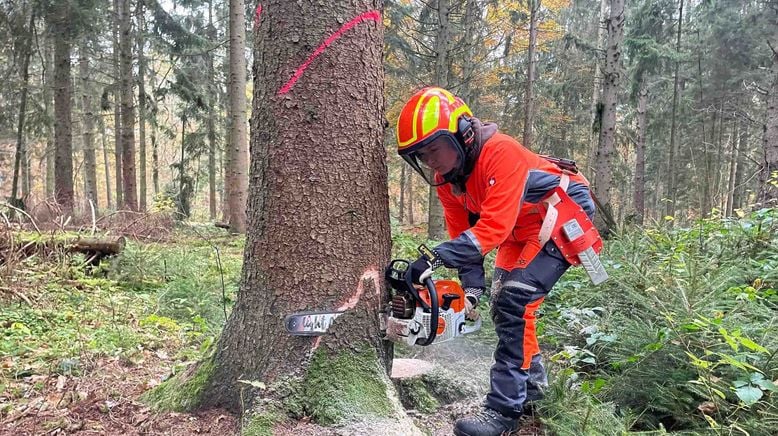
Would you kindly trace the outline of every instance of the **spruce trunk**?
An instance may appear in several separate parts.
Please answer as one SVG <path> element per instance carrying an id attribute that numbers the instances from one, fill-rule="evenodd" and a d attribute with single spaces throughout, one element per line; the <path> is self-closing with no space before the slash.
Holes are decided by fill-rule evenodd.
<path id="1" fill-rule="evenodd" d="M 390 242 L 386 157 L 383 141 L 383 32 L 379 0 L 361 0 L 328 5 L 275 0 L 263 4 L 262 21 L 256 37 L 251 173 L 247 238 L 242 279 L 236 303 L 218 344 L 212 361 L 201 364 L 199 373 L 209 375 L 199 403 L 206 406 L 225 406 L 235 409 L 258 395 L 287 402 L 293 395 L 296 413 L 332 424 L 350 412 L 381 413 L 360 400 L 365 386 L 352 383 L 355 377 L 371 385 L 384 376 L 392 350 L 380 339 L 378 313 L 386 297 L 381 273 L 389 258 Z M 346 310 L 321 338 L 289 336 L 284 329 L 283 316 L 300 310 Z M 300 47 L 316 47 L 352 18 L 357 20 L 338 40 L 312 61 L 302 74 L 294 75 L 310 54 Z M 257 380 L 274 389 L 257 390 L 237 380 Z M 385 389 L 377 395 L 385 400 Z"/>

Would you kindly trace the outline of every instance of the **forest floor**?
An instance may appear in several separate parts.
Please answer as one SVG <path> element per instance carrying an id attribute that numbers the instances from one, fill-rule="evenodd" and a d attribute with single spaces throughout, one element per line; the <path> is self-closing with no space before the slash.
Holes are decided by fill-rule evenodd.
<path id="1" fill-rule="evenodd" d="M 594 288 L 581 268 L 571 269 L 549 295 L 539 312 L 538 334 L 547 351 L 550 386 L 539 408 L 540 418 L 526 418 L 519 436 L 546 434 L 622 436 L 626 434 L 659 435 L 674 433 L 689 435 L 728 434 L 775 435 L 778 424 L 778 228 L 778 209 L 761 209 L 738 219 L 705 219 L 687 227 L 662 225 L 625 231 L 608 241 L 604 263 L 612 278 Z M 0 435 L 87 435 L 194 434 L 233 435 L 241 431 L 237 416 L 216 409 L 199 414 L 152 411 L 139 396 L 198 361 L 218 337 L 230 307 L 234 302 L 242 263 L 243 241 L 209 225 L 187 224 L 156 237 L 150 234 L 129 241 L 120 256 L 92 267 L 88 258 L 47 248 L 9 257 L 2 249 L 5 235 L 0 229 Z M 466 395 L 424 413 L 420 408 L 406 411 L 418 428 L 430 435 L 450 435 L 455 419 L 477 409 L 486 389 L 496 339 L 487 320 L 480 333 L 431 347 L 397 348 L 396 357 L 426 360 L 447 377 L 476 387 Z M 329 429 L 301 419 L 275 425 L 273 435 L 399 435 L 389 422 L 356 423 Z M 411 258 L 424 238 L 412 231 L 393 231 L 393 257 Z M 14 232 L 15 238 L 50 238 L 52 232 L 39 235 Z M 486 303 L 480 308 L 488 319 Z"/>
<path id="2" fill-rule="evenodd" d="M 0 270 L 0 368 L 0 435 L 139 435 L 143 434 L 190 435 L 196 434 L 229 435 L 240 433 L 238 418 L 225 410 L 210 410 L 200 413 L 154 412 L 139 396 L 195 361 L 217 336 L 224 317 L 222 303 L 234 299 L 241 259 L 242 240 L 201 229 L 150 243 L 130 241 L 121 256 L 94 269 L 83 256 L 53 251 L 18 258 Z M 402 357 L 423 359 L 478 387 L 477 396 L 441 406 L 431 414 L 409 410 L 409 415 L 423 432 L 433 435 L 450 435 L 453 423 L 459 417 L 476 410 L 488 386 L 488 374 L 493 348 L 493 334 L 487 332 L 429 347 L 404 350 Z M 341 428 L 327 428 L 303 421 L 292 421 L 277 425 L 274 435 L 295 435 L 392 434 L 390 427 L 381 430 L 369 422 Z M 538 423 L 529 419 L 521 435 L 538 434 Z M 213 246 L 221 246 L 218 268 Z M 220 284 L 222 274 L 226 283 L 222 292 Z"/>

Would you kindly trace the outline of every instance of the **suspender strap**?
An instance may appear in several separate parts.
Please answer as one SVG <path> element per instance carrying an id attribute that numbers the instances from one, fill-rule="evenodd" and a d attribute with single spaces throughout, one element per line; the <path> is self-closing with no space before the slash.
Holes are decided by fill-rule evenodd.
<path id="1" fill-rule="evenodd" d="M 549 239 L 550 239 L 552 231 L 554 230 L 558 216 L 558 211 L 555 206 L 562 201 L 558 193 L 555 193 L 543 200 L 545 206 L 546 212 L 538 238 L 542 248 Z M 564 192 L 566 192 L 569 186 L 570 178 L 566 172 L 563 172 L 560 177 L 559 188 Z"/>

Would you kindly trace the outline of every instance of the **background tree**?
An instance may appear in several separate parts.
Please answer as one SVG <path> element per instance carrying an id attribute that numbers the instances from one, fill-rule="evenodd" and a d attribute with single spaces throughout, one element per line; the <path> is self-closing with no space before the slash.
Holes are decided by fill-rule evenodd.
<path id="1" fill-rule="evenodd" d="M 229 24 L 229 78 L 228 93 L 230 121 L 229 126 L 230 131 L 226 157 L 226 171 L 225 190 L 227 198 L 228 222 L 232 231 L 242 233 L 246 232 L 246 214 L 247 194 L 248 148 L 246 118 L 246 101 L 245 97 L 246 81 L 245 36 L 245 8 L 243 0 L 230 0 L 229 5 L 230 15 Z"/>
<path id="2" fill-rule="evenodd" d="M 599 141 L 594 168 L 595 174 L 594 190 L 599 201 L 599 205 L 608 220 L 607 215 L 611 214 L 611 200 L 612 178 L 616 136 L 616 119 L 618 99 L 623 75 L 621 58 L 625 17 L 624 0 L 610 0 L 610 16 L 607 22 L 607 28 L 608 38 L 605 61 L 602 111 Z"/>
<path id="3" fill-rule="evenodd" d="M 57 202 L 65 213 L 72 211 L 74 204 L 72 141 L 71 110 L 72 89 L 71 64 L 71 42 L 74 35 L 74 13 L 71 4 L 68 2 L 55 4 L 48 12 L 47 19 L 51 32 L 55 35 L 54 46 L 54 79 L 55 143 L 55 180 L 54 191 Z"/>
<path id="4" fill-rule="evenodd" d="M 81 97 L 82 123 L 83 127 L 84 181 L 84 191 L 87 202 L 91 201 L 91 205 L 97 213 L 99 206 L 97 188 L 96 160 L 94 134 L 94 115 L 92 93 L 92 87 L 88 80 L 90 73 L 89 59 L 87 50 L 87 45 L 88 37 L 82 37 L 79 53 L 79 78 Z M 85 205 L 85 209 L 89 210 L 90 205 Z"/>
<path id="5" fill-rule="evenodd" d="M 123 206 L 128 209 L 133 211 L 138 209 L 137 192 L 137 184 L 135 142 L 135 110 L 133 94 L 134 87 L 132 46 L 134 39 L 132 33 L 132 25 L 131 0 L 118 0 L 119 22 L 119 62 L 121 106 L 121 150 L 122 172 Z"/>

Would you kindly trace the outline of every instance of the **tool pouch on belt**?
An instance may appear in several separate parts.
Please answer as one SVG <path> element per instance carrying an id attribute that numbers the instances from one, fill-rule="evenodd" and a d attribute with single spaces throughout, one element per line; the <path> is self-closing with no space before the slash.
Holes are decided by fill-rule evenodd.
<path id="1" fill-rule="evenodd" d="M 599 233 L 582 207 L 566 194 L 566 190 L 569 179 L 568 175 L 563 175 L 560 185 L 549 192 L 543 198 L 540 203 L 545 212 L 544 219 L 539 236 L 540 247 L 550 240 L 553 240 L 566 260 L 573 265 L 581 265 L 585 268 L 593 283 L 598 284 L 606 280 L 608 276 L 601 263 L 598 254 L 602 251 L 603 244 Z"/>

